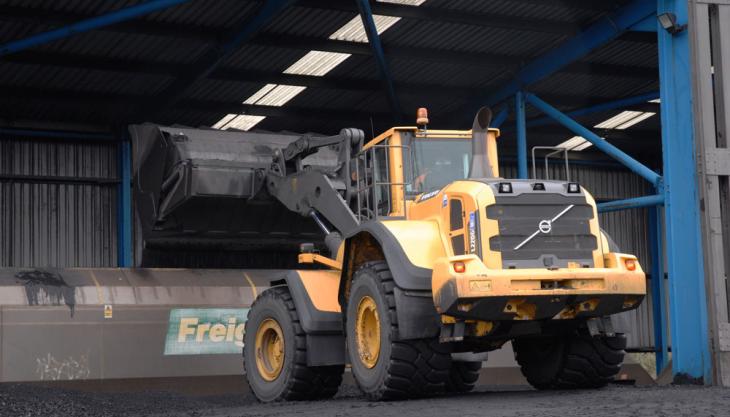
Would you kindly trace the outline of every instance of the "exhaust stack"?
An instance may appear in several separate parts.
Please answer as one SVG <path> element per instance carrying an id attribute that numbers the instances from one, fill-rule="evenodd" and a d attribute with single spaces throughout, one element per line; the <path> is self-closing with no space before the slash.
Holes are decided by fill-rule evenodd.
<path id="1" fill-rule="evenodd" d="M 497 155 L 496 136 L 496 132 L 488 130 L 492 119 L 492 113 L 490 109 L 486 107 L 482 107 L 475 116 L 472 128 L 472 163 L 470 171 L 469 178 L 495 178 L 499 177 L 499 171 Z"/>

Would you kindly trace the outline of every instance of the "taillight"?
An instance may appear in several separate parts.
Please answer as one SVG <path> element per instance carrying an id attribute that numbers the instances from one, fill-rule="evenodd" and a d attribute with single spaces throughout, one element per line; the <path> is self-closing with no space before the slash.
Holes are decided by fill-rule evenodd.
<path id="1" fill-rule="evenodd" d="M 454 262 L 453 264 L 453 268 L 456 273 L 464 273 L 466 268 L 464 262 Z"/>
<path id="2" fill-rule="evenodd" d="M 626 269 L 630 271 L 635 271 L 637 266 L 636 261 L 637 260 L 631 259 L 625 259 L 624 262 Z"/>

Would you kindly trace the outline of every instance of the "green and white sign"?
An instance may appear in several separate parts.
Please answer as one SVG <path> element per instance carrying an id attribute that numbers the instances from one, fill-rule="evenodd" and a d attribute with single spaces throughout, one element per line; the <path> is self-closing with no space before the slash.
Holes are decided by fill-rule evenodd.
<path id="1" fill-rule="evenodd" d="M 187 309 L 171 309 L 170 314 L 164 354 L 169 355 L 231 354 L 240 354 L 243 346 L 244 326 L 249 308 L 231 309 L 214 308 L 210 309 Z"/>

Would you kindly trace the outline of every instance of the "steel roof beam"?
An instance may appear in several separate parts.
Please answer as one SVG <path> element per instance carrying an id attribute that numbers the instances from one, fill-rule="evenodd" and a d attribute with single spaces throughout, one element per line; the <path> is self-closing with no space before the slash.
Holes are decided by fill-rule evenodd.
<path id="1" fill-rule="evenodd" d="M 554 118 L 561 124 L 576 134 L 581 136 L 594 145 L 595 147 L 623 164 L 632 171 L 645 179 L 653 185 L 658 186 L 662 180 L 661 176 L 651 169 L 640 163 L 630 156 L 591 131 L 578 123 L 541 99 L 533 94 L 528 93 L 525 97 L 527 102 L 549 116 Z"/>
<path id="2" fill-rule="evenodd" d="M 555 3 L 554 7 L 558 7 L 562 6 L 566 8 L 573 9 L 595 11 L 610 11 L 615 10 L 618 6 L 618 2 L 606 0 L 561 0 Z M 545 0 L 507 0 L 508 2 L 532 4 L 540 6 L 545 6 Z"/>
<path id="3" fill-rule="evenodd" d="M 203 42 L 220 42 L 227 33 L 222 30 L 208 27 L 204 28 L 181 24 L 140 20 L 129 20 L 115 23 L 111 25 L 98 28 L 102 30 L 111 32 L 141 34 L 195 40 Z M 0 21 L 13 22 L 19 21 L 35 24 L 42 22 L 49 25 L 69 25 L 81 20 L 95 18 L 90 14 L 51 10 L 35 9 L 19 6 L 5 6 L 0 6 Z"/>
<path id="4" fill-rule="evenodd" d="M 660 136 L 659 130 L 643 129 L 636 129 L 632 128 L 623 130 L 615 129 L 594 129 L 592 130 L 599 136 L 611 141 L 615 140 L 636 142 L 638 140 L 652 140 L 659 144 Z M 536 135 L 548 137 L 562 137 L 562 141 L 567 140 L 570 136 L 575 134 L 569 128 L 550 126 L 539 126 L 529 129 L 530 135 Z M 515 131 L 513 129 L 505 131 L 505 134 L 512 135 Z"/>
<path id="5" fill-rule="evenodd" d="M 525 60 L 530 58 L 511 55 L 484 53 L 467 53 L 451 50 L 390 45 L 383 49 L 386 54 L 402 59 L 416 60 L 425 62 L 448 63 L 493 68 L 515 67 L 523 65 Z M 362 55 L 372 55 L 370 47 L 366 43 L 344 41 L 300 36 L 261 34 L 252 40 L 253 44 L 276 48 L 291 49 L 314 50 Z M 612 76 L 620 75 L 635 78 L 656 78 L 659 70 L 651 68 L 617 65 L 596 64 L 577 62 L 564 67 L 565 72 L 596 74 Z"/>
<path id="6" fill-rule="evenodd" d="M 121 9 L 99 16 L 92 17 L 87 19 L 76 22 L 67 26 L 34 35 L 27 38 L 10 42 L 0 46 L 0 56 L 4 56 L 47 43 L 118 23 L 184 3 L 190 0 L 150 0 L 150 1 Z"/>
<path id="7" fill-rule="evenodd" d="M 117 32 L 142 34 L 189 39 L 204 42 L 220 42 L 228 33 L 224 30 L 213 27 L 199 27 L 183 24 L 137 20 L 131 20 L 104 27 L 99 29 Z M 21 21 L 32 23 L 43 22 L 56 25 L 66 25 L 77 21 L 94 17 L 90 14 L 28 8 L 20 6 L 0 6 L 0 21 Z M 546 22 L 541 19 L 533 22 L 532 19 L 524 20 L 523 25 L 511 20 L 516 18 L 502 15 L 486 18 L 482 15 L 469 13 L 470 19 L 475 20 L 483 20 L 482 26 L 501 27 L 510 27 L 515 30 L 532 31 L 538 29 L 546 32 L 559 31 L 557 27 L 550 29 L 553 25 L 558 25 L 557 21 L 541 28 L 539 22 Z M 426 7 L 414 7 L 376 3 L 372 5 L 375 14 L 384 14 L 378 7 L 391 7 L 395 10 L 402 9 L 402 13 L 411 15 Z M 639 42 L 656 42 L 656 38 L 640 32 L 628 32 L 620 37 Z M 319 0 L 311 0 L 316 2 L 329 4 L 331 9 L 339 9 L 343 8 L 352 9 L 354 14 L 357 10 L 350 2 L 327 2 Z M 447 9 L 439 9 L 429 8 L 428 13 L 435 15 L 445 15 L 440 19 L 449 20 L 460 20 L 455 18 L 449 17 L 451 12 Z M 575 33 L 570 24 L 559 23 L 563 28 L 560 33 L 566 34 Z M 539 2 L 544 4 L 544 0 L 535 0 Z M 613 5 L 608 9 L 614 9 Z M 577 1 L 582 4 L 582 0 Z"/>
<path id="8" fill-rule="evenodd" d="M 174 76 L 185 71 L 186 65 L 182 64 L 88 55 L 89 54 L 60 53 L 47 51 L 25 51 L 3 58 L 4 62 L 93 70 L 167 75 Z M 373 80 L 355 78 L 326 76 L 322 77 L 259 71 L 227 67 L 222 67 L 213 71 L 208 78 L 227 81 L 248 82 L 260 82 L 295 85 L 319 88 L 333 88 L 345 90 L 377 90 L 377 82 Z M 605 65 L 578 63 L 565 68 L 566 71 L 579 74 L 605 75 L 643 79 L 657 79 L 657 70 L 653 68 L 631 67 L 616 65 Z M 416 84 L 395 82 L 397 90 L 403 93 L 407 92 L 440 91 L 450 94 L 473 94 L 473 89 L 432 85 L 425 86 Z"/>
<path id="9" fill-rule="evenodd" d="M 656 2 L 652 0 L 635 0 L 611 14 L 602 18 L 584 31 L 568 40 L 556 48 L 542 55 L 521 69 L 512 80 L 498 90 L 482 100 L 474 102 L 471 107 L 475 108 L 484 105 L 492 106 L 506 99 L 510 98 L 518 91 L 553 74 L 569 64 L 576 61 L 624 33 L 634 24 L 641 21 L 650 15 L 656 13 Z"/>
<path id="10" fill-rule="evenodd" d="M 572 35 L 578 31 L 579 25 L 569 22 L 541 19 L 525 18 L 503 14 L 487 13 L 477 13 L 439 7 L 429 7 L 428 4 L 418 7 L 392 3 L 375 2 L 370 4 L 373 14 L 380 15 L 398 17 L 407 19 L 422 20 L 439 23 L 449 23 L 515 30 L 564 35 Z M 296 5 L 307 8 L 334 10 L 358 13 L 358 9 L 351 2 L 319 0 L 300 0 Z"/>
<path id="11" fill-rule="evenodd" d="M 395 122 L 399 124 L 403 113 L 402 108 L 394 87 L 393 78 L 383 51 L 383 47 L 373 18 L 373 14 L 368 0 L 355 0 L 357 4 L 364 29 L 367 35 L 368 41 L 372 51 L 381 80 L 385 88 L 388 100 L 393 116 Z"/>
<path id="12" fill-rule="evenodd" d="M 647 111 L 659 112 L 658 104 L 654 103 L 648 103 L 650 100 L 659 99 L 659 92 L 656 91 L 631 97 L 624 98 L 594 105 L 587 107 L 566 112 L 565 115 L 571 117 L 578 117 L 591 114 L 620 109 L 627 110 L 631 107 L 635 108 L 635 106 L 648 104 L 647 108 L 652 109 Z M 552 117 L 543 117 L 536 119 L 530 120 L 526 123 L 528 127 L 535 127 L 557 123 Z"/>
<path id="13" fill-rule="evenodd" d="M 64 89 L 19 86 L 0 84 L 0 89 L 3 93 L 0 97 L 0 102 L 4 99 L 23 101 L 31 100 L 40 101 L 46 101 L 62 105 L 65 101 L 89 103 L 96 105 L 121 105 L 135 108 L 151 101 L 155 97 L 148 95 L 122 94 Z M 440 100 L 467 100 L 470 89 L 461 87 L 438 86 L 427 84 L 396 84 L 402 94 L 417 94 L 426 91 L 429 97 L 436 98 Z M 238 111 L 265 116 L 271 116 L 275 114 L 283 114 L 275 107 L 265 106 L 245 106 L 235 103 L 206 100 L 184 100 L 188 104 L 203 103 L 199 106 L 192 106 L 199 111 L 227 111 L 231 113 Z M 604 97 L 594 97 L 588 100 L 583 95 L 558 95 L 544 94 L 540 96 L 554 104 L 563 106 L 581 104 L 586 106 L 599 105 L 611 99 Z M 377 80 L 344 79 L 338 78 L 338 82 L 369 85 L 368 89 L 361 89 L 368 92 L 375 91 L 380 88 Z M 269 82 L 276 83 L 285 79 L 273 78 L 274 74 L 269 74 L 272 78 L 262 79 L 253 76 L 253 82 Z M 330 109 L 315 108 L 312 114 L 330 113 Z M 327 78 L 317 77 L 310 77 L 319 81 L 327 81 Z M 288 109 L 292 107 L 287 105 L 279 109 Z M 504 132 L 511 130 L 505 127 Z M 330 84 L 328 87 L 336 88 Z"/>
<path id="14" fill-rule="evenodd" d="M 106 107 L 135 108 L 154 99 L 154 96 L 138 94 L 124 94 L 101 92 L 81 92 L 70 90 L 63 90 L 44 88 L 34 88 L 0 85 L 0 89 L 3 93 L 0 97 L 0 103 L 7 101 L 38 101 L 55 106 L 65 106 L 76 104 L 80 104 L 86 107 Z M 293 106 L 267 106 L 242 104 L 234 102 L 211 100 L 189 99 L 182 99 L 178 108 L 184 110 L 193 110 L 197 112 L 253 114 L 270 117 L 279 117 L 300 116 L 304 118 L 321 118 L 323 114 L 330 120 L 360 120 L 367 121 L 371 116 L 390 120 L 392 116 L 390 112 L 356 112 L 325 108 L 308 108 Z"/>
<path id="15" fill-rule="evenodd" d="M 201 57 L 191 66 L 187 67 L 185 71 L 154 100 L 141 108 L 140 115 L 152 117 L 173 104 L 181 98 L 190 87 L 200 80 L 205 78 L 244 43 L 254 36 L 285 9 L 296 0 L 267 0 L 254 17 L 248 20 L 240 31 L 232 36 L 223 43 L 212 48 Z"/>
<path id="16" fill-rule="evenodd" d="M 318 88 L 345 89 L 348 85 L 350 91 L 374 92 L 381 87 L 378 81 L 339 77 L 331 79 L 324 77 L 312 77 L 297 75 L 255 72 L 239 72 L 240 76 L 250 76 L 249 82 L 258 84 L 265 83 L 298 85 Z M 120 100 L 127 102 L 137 100 L 136 106 L 152 100 L 154 96 L 146 95 L 109 94 L 101 92 L 84 91 L 44 87 L 34 87 L 0 84 L 0 89 L 3 93 L 0 98 L 25 99 L 57 99 L 96 98 L 114 101 Z M 466 87 L 426 84 L 396 83 L 396 86 L 403 95 L 425 95 L 432 98 L 451 101 L 458 100 L 468 101 L 472 97 L 468 94 L 474 89 Z M 560 107 L 593 106 L 602 104 L 612 100 L 612 98 L 595 96 L 588 98 L 584 95 L 558 94 L 541 94 L 542 98 Z M 656 106 L 651 106 L 647 111 L 656 111 Z M 505 127 L 505 131 L 511 130 Z"/>

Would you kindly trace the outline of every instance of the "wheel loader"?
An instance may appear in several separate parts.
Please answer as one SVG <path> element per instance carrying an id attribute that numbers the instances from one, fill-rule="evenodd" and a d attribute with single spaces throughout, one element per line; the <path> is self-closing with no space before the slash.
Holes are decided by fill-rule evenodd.
<path id="1" fill-rule="evenodd" d="M 537 389 L 596 388 L 606 385 L 619 373 L 627 340 L 612 327 L 610 316 L 637 308 L 646 294 L 645 276 L 635 256 L 621 253 L 599 226 L 595 201 L 586 189 L 571 181 L 501 178 L 496 147 L 500 130 L 490 127 L 491 112 L 483 107 L 476 116 L 471 130 L 429 130 L 426 112 L 419 110 L 416 127 L 395 127 L 365 143 L 363 131 L 348 128 L 333 136 L 238 133 L 147 126 L 138 131 L 160 139 L 149 141 L 142 153 L 160 153 L 167 162 L 141 167 L 161 184 L 158 188 L 139 186 L 137 199 L 151 202 L 152 220 L 138 227 L 149 238 L 148 249 L 164 243 L 179 222 L 223 222 L 219 229 L 236 229 L 228 238 L 238 240 L 237 247 L 297 257 L 298 267 L 277 271 L 268 289 L 260 293 L 250 308 L 245 328 L 243 355 L 246 377 L 254 394 L 260 401 L 305 400 L 332 397 L 337 391 L 347 364 L 360 389 L 372 400 L 415 398 L 443 392 L 466 392 L 474 388 L 487 353 L 511 342 L 525 378 Z M 226 195 L 227 203 L 218 203 L 220 215 L 203 217 L 195 214 L 209 196 Z M 190 242 L 206 238 L 203 233 L 187 233 Z"/>

